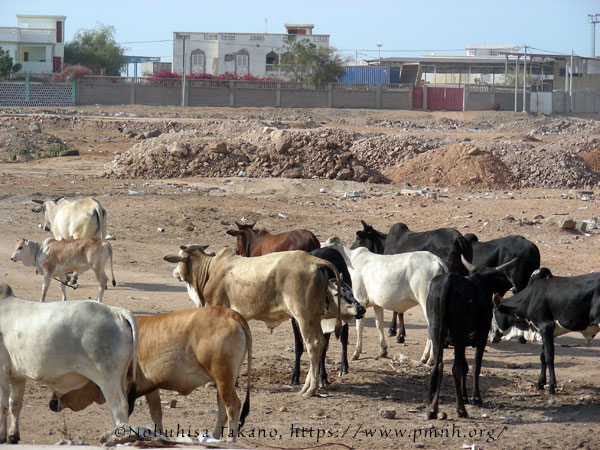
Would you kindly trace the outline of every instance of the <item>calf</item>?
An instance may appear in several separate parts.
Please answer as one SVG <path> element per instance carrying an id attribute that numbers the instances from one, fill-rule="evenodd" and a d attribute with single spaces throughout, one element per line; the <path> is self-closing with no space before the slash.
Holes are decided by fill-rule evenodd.
<path id="1" fill-rule="evenodd" d="M 314 234 L 308 230 L 302 229 L 294 230 L 274 235 L 265 230 L 254 229 L 254 224 L 246 225 L 235 222 L 239 230 L 228 230 L 226 233 L 237 238 L 236 250 L 239 255 L 248 257 L 261 256 L 269 253 L 294 250 L 304 250 L 309 252 L 320 247 L 320 243 Z"/>
<path id="2" fill-rule="evenodd" d="M 0 442 L 18 443 L 20 437 L 18 421 L 27 379 L 39 381 L 56 393 L 57 402 L 61 400 L 62 395 L 81 388 L 91 382 L 99 389 L 112 411 L 113 424 L 117 426 L 126 424 L 135 404 L 136 386 L 133 382 L 127 394 L 126 377 L 130 368 L 136 378 L 138 330 L 136 319 L 132 313 L 124 309 L 87 301 L 37 303 L 17 298 L 7 284 L 0 285 Z M 11 425 L 7 435 L 7 415 L 10 411 Z M 59 403 L 53 402 L 50 406 L 55 407 Z"/>
<path id="3" fill-rule="evenodd" d="M 243 425 L 250 408 L 250 392 L 252 345 L 251 332 L 245 318 L 231 309 L 218 306 L 203 307 L 150 316 L 137 316 L 139 329 L 138 366 L 136 381 L 137 397 L 144 395 L 147 401 L 151 417 L 157 428 L 163 430 L 160 389 L 172 390 L 186 396 L 196 388 L 212 381 L 217 387 L 218 414 L 213 436 L 218 439 L 225 433 L 229 441 L 235 442 L 238 431 Z M 93 402 L 104 403 L 104 397 L 96 384 L 90 383 L 84 387 L 62 396 L 57 411 L 66 408 L 79 412 Z M 247 380 L 246 397 L 243 408 L 235 390 L 235 384 L 247 354 Z M 228 419 L 228 431 L 224 433 Z"/>
<path id="4" fill-rule="evenodd" d="M 463 262 L 471 273 L 467 277 L 454 273 L 446 273 L 433 278 L 427 299 L 427 313 L 429 325 L 429 337 L 432 341 L 435 362 L 430 381 L 428 419 L 437 419 L 439 398 L 443 369 L 443 348 L 448 345 L 453 345 L 455 357 L 452 372 L 456 398 L 456 404 L 459 417 L 468 417 L 464 404 L 468 402 L 466 386 L 466 378 L 468 367 L 465 356 L 465 348 L 469 345 L 476 348 L 473 382 L 473 402 L 480 407 L 482 403 L 479 387 L 479 377 L 482 360 L 492 319 L 492 296 L 497 288 L 495 285 L 497 273 L 508 270 L 516 263 L 516 259 L 494 268 L 475 267 L 463 258 Z"/>
<path id="5" fill-rule="evenodd" d="M 351 278 L 346 264 L 342 256 L 334 248 L 319 248 L 309 253 L 314 256 L 326 260 L 334 264 L 338 271 L 342 280 L 342 301 L 345 303 L 344 310 L 349 309 L 353 311 L 351 316 L 342 316 L 344 323 L 341 331 L 340 340 L 342 347 L 339 375 L 348 373 L 347 345 L 348 343 L 348 321 L 352 318 L 361 319 L 364 315 L 365 309 L 355 298 L 352 292 Z M 320 382 L 323 387 L 329 384 L 325 367 L 325 360 L 331 334 L 334 330 L 335 323 L 335 319 L 321 319 L 321 326 L 325 339 L 325 345 L 320 362 Z M 295 347 L 295 362 L 291 380 L 291 384 L 299 384 L 300 366 L 300 362 L 301 356 L 304 350 L 301 334 L 296 321 L 292 318 L 292 324 L 294 333 Z M 335 298 L 336 283 L 335 276 L 331 271 L 328 271 L 329 280 L 329 290 L 332 298 Z"/>
<path id="6" fill-rule="evenodd" d="M 542 336 L 541 369 L 536 388 L 543 391 L 546 382 L 546 366 L 548 370 L 548 392 L 554 394 L 556 385 L 554 365 L 554 338 L 570 331 L 579 331 L 587 338 L 591 338 L 599 331 L 600 317 L 600 272 L 571 277 L 555 277 L 548 268 L 540 268 L 533 273 L 526 288 L 513 296 L 502 301 L 495 296 L 494 326 L 505 332 L 512 326 L 524 322 L 530 323 Z"/>
<path id="7" fill-rule="evenodd" d="M 105 264 L 110 259 L 112 281 L 113 287 L 116 286 L 113 269 L 112 250 L 111 244 L 96 237 L 57 241 L 52 238 L 47 238 L 40 244 L 34 241 L 23 239 L 19 239 L 11 258 L 13 262 L 22 261 L 25 266 L 36 267 L 36 273 L 42 273 L 44 277 L 42 291 L 41 302 L 45 301 L 50 282 L 53 277 L 57 276 L 62 294 L 62 300 L 66 302 L 66 274 L 75 271 L 79 273 L 92 269 L 99 284 L 99 289 L 97 301 L 102 302 L 104 292 L 107 286 L 108 279 L 104 271 Z"/>

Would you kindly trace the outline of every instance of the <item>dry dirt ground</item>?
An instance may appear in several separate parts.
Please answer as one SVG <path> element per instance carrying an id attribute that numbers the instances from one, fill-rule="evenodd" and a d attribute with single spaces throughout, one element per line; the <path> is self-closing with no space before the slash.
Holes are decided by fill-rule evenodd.
<path id="1" fill-rule="evenodd" d="M 136 142 L 117 130 L 122 116 L 134 115 L 139 123 L 192 122 L 205 118 L 223 121 L 267 114 L 284 117 L 309 115 L 316 120 L 327 118 L 328 126 L 362 131 L 369 120 L 435 121 L 443 117 L 459 121 L 490 121 L 488 113 L 426 113 L 381 111 L 279 110 L 239 109 L 90 107 L 78 109 L 77 121 L 105 121 L 103 127 L 68 127 L 69 121 L 43 120 L 53 114 L 73 115 L 73 111 L 6 108 L 0 116 L 0 127 L 18 131 L 41 119 L 45 133 L 51 133 L 81 152 L 81 156 L 0 164 L 0 281 L 10 284 L 20 297 L 35 300 L 40 296 L 41 276 L 9 259 L 17 238 L 24 237 L 40 241 L 48 235 L 37 227 L 42 218 L 31 211 L 33 198 L 53 198 L 61 196 L 95 196 L 107 210 L 109 232 L 117 238 L 113 243 L 117 287 L 107 290 L 103 301 L 143 314 L 155 314 L 192 307 L 184 286 L 171 276 L 173 266 L 162 259 L 185 243 L 209 244 L 213 250 L 235 244 L 225 230 L 244 217 L 275 233 L 302 227 L 312 230 L 322 241 L 334 234 L 351 244 L 362 219 L 383 231 L 400 220 L 416 231 L 446 226 L 478 234 L 482 240 L 518 233 L 537 243 L 544 265 L 558 275 L 575 275 L 599 270 L 600 233 L 595 229 L 583 234 L 560 231 L 542 223 L 527 224 L 538 214 L 567 213 L 579 221 L 599 215 L 596 197 L 575 198 L 565 189 L 489 190 L 482 188 L 468 190 L 431 188 L 425 196 L 400 185 L 317 179 L 244 178 L 116 179 L 102 178 L 116 152 L 124 152 Z M 597 426 L 600 416 L 599 341 L 586 348 L 580 335 L 571 333 L 556 341 L 557 395 L 535 391 L 541 344 L 508 342 L 488 346 L 483 363 L 481 383 L 484 407 L 468 406 L 469 420 L 456 417 L 450 373 L 452 351 L 445 351 L 445 369 L 440 410 L 448 415 L 446 420 L 426 421 L 424 400 L 427 394 L 429 369 L 417 362 L 425 344 L 426 329 L 422 311 L 415 307 L 406 314 L 407 342 L 403 346 L 388 338 L 390 358 L 378 358 L 378 342 L 372 311 L 367 312 L 364 351 L 359 360 L 350 362 L 350 373 L 340 378 L 335 374 L 341 346 L 332 339 L 327 363 L 331 386 L 319 397 L 304 400 L 289 383 L 293 356 L 291 326 L 286 321 L 271 334 L 261 322 L 251 322 L 254 339 L 251 412 L 238 443 L 249 448 L 312 448 L 318 445 L 359 448 L 459 448 L 475 445 L 482 449 L 600 448 Z M 51 413 L 47 405 L 52 393 L 42 383 L 28 382 L 21 419 L 22 443 L 54 444 L 63 434 L 75 442 L 94 444 L 112 422 L 107 405 L 95 405 L 82 412 Z M 193 433 L 214 427 L 216 407 L 215 389 L 206 386 L 185 397 L 163 391 L 165 428 Z M 80 276 L 81 289 L 67 292 L 70 299 L 86 299 L 96 296 L 95 278 L 89 273 Z M 501 119 L 525 121 L 524 129 L 501 131 L 505 139 L 521 139 L 530 117 L 505 113 Z M 130 423 L 142 425 L 151 423 L 148 411 L 140 398 Z M 459 141 L 476 134 L 453 128 L 444 134 Z M 476 133 L 478 139 L 492 139 L 501 123 Z M 382 408 L 396 408 L 396 419 L 380 418 Z M 59 299 L 59 288 L 53 284 L 48 292 L 51 302 Z M 350 327 L 350 352 L 355 344 L 355 329 Z M 244 370 L 239 389 L 240 396 L 248 379 Z M 418 128 L 407 132 L 422 136 L 428 133 Z M 174 409 L 167 405 L 172 399 L 178 399 Z M 595 123 L 597 117 L 586 117 L 587 123 Z M 303 377 L 308 366 L 304 355 Z"/>

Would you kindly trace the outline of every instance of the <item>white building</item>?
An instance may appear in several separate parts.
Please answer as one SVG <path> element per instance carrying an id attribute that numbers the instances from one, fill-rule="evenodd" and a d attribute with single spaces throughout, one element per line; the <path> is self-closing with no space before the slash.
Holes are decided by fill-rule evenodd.
<path id="1" fill-rule="evenodd" d="M 0 45 L 2 49 L 9 52 L 14 64 L 18 63 L 22 65 L 21 73 L 40 73 L 61 72 L 64 60 L 64 41 L 66 16 L 60 15 L 17 15 L 18 27 L 0 27 Z"/>
<path id="2" fill-rule="evenodd" d="M 279 59 L 286 44 L 292 39 L 308 39 L 318 47 L 329 47 L 329 35 L 318 35 L 312 34 L 313 24 L 297 25 L 285 24 L 287 34 L 257 33 L 189 32 L 191 33 L 175 32 L 173 42 L 173 72 L 184 73 L 184 60 L 183 56 L 185 51 L 185 73 L 208 73 L 216 76 L 228 72 L 240 75 L 250 74 L 257 77 L 264 77 L 271 76 L 284 77 L 278 67 Z"/>
<path id="3" fill-rule="evenodd" d="M 506 53 L 515 53 L 520 51 L 520 47 L 516 45 L 509 45 L 487 44 L 472 44 L 467 46 L 467 56 L 476 56 L 480 57 L 497 56 L 503 56 L 503 52 Z"/>

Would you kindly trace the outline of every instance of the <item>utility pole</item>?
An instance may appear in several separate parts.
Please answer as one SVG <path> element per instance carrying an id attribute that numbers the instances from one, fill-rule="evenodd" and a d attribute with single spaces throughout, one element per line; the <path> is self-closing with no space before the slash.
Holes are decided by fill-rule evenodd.
<path id="1" fill-rule="evenodd" d="M 590 25 L 591 23 L 591 28 L 590 51 L 590 55 L 593 59 L 594 58 L 596 57 L 595 46 L 596 37 L 595 30 L 595 25 L 600 22 L 600 14 L 588 14 Z"/>
<path id="2" fill-rule="evenodd" d="M 518 85 L 519 65 L 519 60 L 520 56 L 521 55 L 517 54 L 515 60 L 515 80 L 514 101 L 514 112 L 517 112 L 518 90 Z"/>
<path id="3" fill-rule="evenodd" d="M 378 55 L 379 62 L 381 63 L 381 47 L 384 45 L 382 44 L 375 44 L 377 45 L 379 54 Z"/>
<path id="4" fill-rule="evenodd" d="M 186 106 L 186 61 L 185 42 L 187 37 L 189 40 L 190 34 L 188 33 L 177 33 L 175 38 L 182 41 L 182 72 L 183 70 L 182 77 L 182 93 L 181 106 Z"/>
<path id="5" fill-rule="evenodd" d="M 523 85 L 523 103 L 522 112 L 526 112 L 527 111 L 526 107 L 526 103 L 527 83 L 526 79 L 527 71 L 526 73 L 527 55 L 527 45 L 524 45 L 524 65 L 523 74 L 524 78 Z"/>
<path id="6" fill-rule="evenodd" d="M 570 106 L 570 112 L 573 112 L 573 67 L 574 69 L 573 62 L 573 57 L 574 53 L 572 49 L 570 63 L 570 82 L 569 86 Z"/>

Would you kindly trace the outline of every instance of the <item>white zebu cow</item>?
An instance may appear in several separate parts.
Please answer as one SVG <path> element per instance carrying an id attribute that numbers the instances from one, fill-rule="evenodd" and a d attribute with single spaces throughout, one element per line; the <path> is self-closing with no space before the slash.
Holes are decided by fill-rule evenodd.
<path id="1" fill-rule="evenodd" d="M 90 269 L 94 271 L 99 287 L 97 301 L 102 302 L 103 295 L 107 286 L 108 278 L 104 272 L 105 262 L 110 261 L 113 288 L 115 284 L 112 256 L 112 248 L 109 242 L 100 240 L 97 236 L 79 239 L 67 240 L 56 240 L 52 238 L 47 238 L 40 244 L 34 241 L 21 238 L 17 243 L 11 259 L 14 262 L 22 261 L 25 266 L 36 267 L 36 272 L 44 275 L 41 302 L 45 300 L 50 283 L 53 277 L 57 276 L 62 294 L 62 300 L 66 302 L 67 273 L 74 272 L 82 273 Z"/>
<path id="2" fill-rule="evenodd" d="M 418 304 L 420 304 L 427 322 L 426 303 L 431 281 L 435 276 L 445 273 L 449 270 L 441 259 L 429 252 L 421 251 L 390 255 L 374 254 L 362 246 L 353 250 L 346 246 L 336 237 L 332 237 L 325 242 L 324 246 L 333 247 L 341 253 L 347 264 L 352 280 L 354 296 L 366 308 L 371 306 L 375 309 L 376 324 L 380 338 L 380 356 L 387 356 L 387 346 L 384 334 L 383 310 L 385 309 L 401 313 Z M 352 359 L 357 359 L 362 351 L 362 338 L 364 327 L 364 319 L 356 320 L 357 334 L 357 344 Z M 421 360 L 424 364 L 433 362 L 432 343 L 428 338 Z"/>
<path id="3" fill-rule="evenodd" d="M 49 303 L 32 302 L 15 297 L 11 288 L 6 284 L 0 284 L 0 398 L 0 442 L 19 443 L 19 418 L 27 378 L 42 382 L 55 392 L 59 400 L 61 395 L 82 387 L 91 381 L 99 387 L 111 409 L 114 426 L 126 424 L 134 405 L 136 387 L 133 383 L 127 396 L 125 386 L 128 369 L 132 367 L 134 380 L 136 375 L 138 331 L 136 319 L 132 313 L 124 309 L 88 301 Z M 7 435 L 7 414 L 10 408 L 11 424 Z M 49 406 L 57 408 L 58 402 Z"/>
<path id="4" fill-rule="evenodd" d="M 33 212 L 44 212 L 44 229 L 48 230 L 52 232 L 56 240 L 75 239 L 95 236 L 101 239 L 106 239 L 107 221 L 107 213 L 98 201 L 90 197 L 75 199 L 60 198 L 53 201 L 45 201 L 34 199 L 32 201 L 41 205 L 32 209 Z"/>

